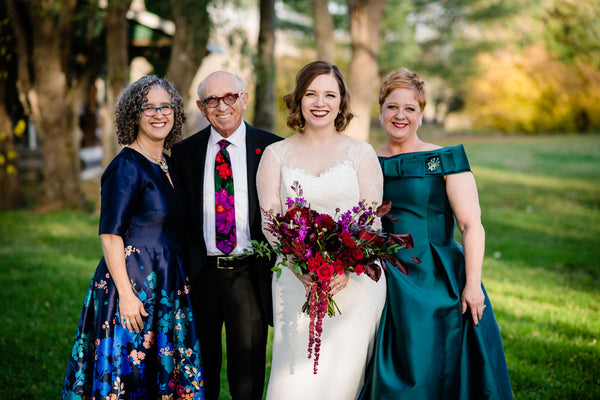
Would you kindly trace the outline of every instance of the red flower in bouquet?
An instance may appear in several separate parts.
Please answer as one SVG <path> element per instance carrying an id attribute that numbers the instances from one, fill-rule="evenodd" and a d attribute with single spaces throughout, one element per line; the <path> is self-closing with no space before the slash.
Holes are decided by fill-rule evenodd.
<path id="1" fill-rule="evenodd" d="M 279 278 L 282 267 L 287 267 L 299 274 L 308 274 L 313 282 L 301 311 L 309 314 L 310 321 L 309 326 L 308 358 L 314 357 L 314 373 L 317 374 L 323 320 L 326 315 L 332 317 L 341 312 L 329 292 L 331 279 L 336 275 L 341 275 L 347 270 L 360 275 L 364 273 L 376 282 L 381 276 L 381 268 L 386 266 L 386 261 L 404 273 L 409 272 L 394 255 L 399 248 L 413 248 L 412 238 L 409 234 L 397 235 L 385 234 L 379 229 L 374 229 L 373 224 L 376 217 L 382 218 L 392 209 L 389 201 L 374 209 L 362 201 L 352 209 L 340 214 L 338 209 L 334 216 L 319 213 L 313 210 L 304 198 L 298 181 L 291 186 L 297 197 L 287 199 L 288 210 L 282 215 L 261 210 L 267 219 L 266 230 L 273 235 L 276 241 L 272 248 L 265 244 L 253 241 L 253 247 L 259 255 L 268 256 L 272 253 L 285 256 L 277 267 L 273 268 Z"/>

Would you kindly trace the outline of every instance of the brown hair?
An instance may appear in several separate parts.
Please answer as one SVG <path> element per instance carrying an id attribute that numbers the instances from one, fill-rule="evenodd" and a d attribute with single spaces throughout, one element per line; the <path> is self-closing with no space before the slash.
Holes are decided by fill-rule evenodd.
<path id="1" fill-rule="evenodd" d="M 389 73 L 382 81 L 379 92 L 379 105 L 381 106 L 392 91 L 399 88 L 412 89 L 419 104 L 421 111 L 425 108 L 427 101 L 425 87 L 425 83 L 421 81 L 418 74 L 414 72 L 412 72 L 405 68 L 400 68 Z"/>
<path id="2" fill-rule="evenodd" d="M 288 109 L 287 126 L 296 132 L 302 132 L 304 128 L 305 122 L 301 109 L 301 101 L 311 83 L 317 76 L 326 74 L 334 77 L 338 84 L 341 98 L 339 114 L 337 116 L 334 123 L 335 127 L 338 132 L 345 130 L 351 120 L 354 116 L 350 108 L 350 93 L 344 80 L 342 72 L 336 65 L 323 61 L 316 61 L 306 65 L 297 73 L 293 92 L 288 94 L 283 97 L 285 103 Z"/>

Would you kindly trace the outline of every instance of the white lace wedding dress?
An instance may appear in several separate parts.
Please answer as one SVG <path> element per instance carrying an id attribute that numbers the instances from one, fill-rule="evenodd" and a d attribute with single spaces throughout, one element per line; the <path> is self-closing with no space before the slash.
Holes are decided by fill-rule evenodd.
<path id="1" fill-rule="evenodd" d="M 308 335 L 309 317 L 300 310 L 306 299 L 304 286 L 291 270 L 285 267 L 279 278 L 273 277 L 274 334 L 271 371 L 266 400 L 320 400 L 352 400 L 357 397 L 363 384 L 366 365 L 371 356 L 375 335 L 386 296 L 385 274 L 376 283 L 364 274 L 359 276 L 351 274 L 346 287 L 333 297 L 343 314 L 324 318 L 318 373 L 313 374 L 313 359 L 308 359 Z M 297 180 L 304 191 L 304 197 L 316 211 L 328 213 L 333 216 L 337 207 L 343 212 L 357 205 L 360 200 L 366 199 L 369 204 L 374 201 L 381 205 L 383 185 L 381 170 L 374 149 L 368 143 L 345 137 L 343 148 L 336 147 L 323 169 L 323 160 L 312 159 L 296 149 L 293 137 L 269 146 L 263 155 L 257 178 L 258 189 L 261 206 L 281 213 L 288 197 L 296 197 L 290 185 Z"/>

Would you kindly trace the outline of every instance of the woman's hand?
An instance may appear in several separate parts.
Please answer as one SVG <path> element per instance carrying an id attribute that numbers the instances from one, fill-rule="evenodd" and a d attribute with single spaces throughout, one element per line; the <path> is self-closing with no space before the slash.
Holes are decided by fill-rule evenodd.
<path id="1" fill-rule="evenodd" d="M 309 295 L 311 286 L 315 284 L 314 283 L 310 274 L 300 274 L 294 270 L 292 270 L 292 271 L 296 277 L 300 280 L 305 288 L 305 295 L 307 296 Z"/>
<path id="2" fill-rule="evenodd" d="M 132 292 L 126 296 L 120 296 L 119 301 L 119 313 L 121 317 L 121 324 L 130 332 L 134 332 L 139 333 L 144 326 L 142 318 L 149 316 L 138 297 Z"/>
<path id="3" fill-rule="evenodd" d="M 336 294 L 341 291 L 341 290 L 347 286 L 348 278 L 347 274 L 349 274 L 349 272 L 344 272 L 343 274 L 339 275 L 335 274 L 333 278 L 331 279 L 330 284 L 330 289 L 329 294 L 332 296 Z"/>
<path id="4" fill-rule="evenodd" d="M 475 326 L 478 326 L 478 322 L 482 318 L 484 310 L 486 306 L 484 303 L 485 298 L 483 291 L 481 287 L 481 283 L 477 281 L 473 282 L 467 280 L 467 282 L 461 296 L 462 314 L 466 312 L 469 307 L 471 314 Z"/>
<path id="5" fill-rule="evenodd" d="M 343 273 L 345 274 L 340 275 L 334 274 L 330 282 L 330 286 L 329 295 L 333 296 L 347 286 L 348 279 L 347 272 Z M 307 297 L 310 293 L 310 287 L 316 283 L 312 279 L 311 274 L 300 274 L 292 270 L 297 278 L 302 282 L 305 288 Z"/>

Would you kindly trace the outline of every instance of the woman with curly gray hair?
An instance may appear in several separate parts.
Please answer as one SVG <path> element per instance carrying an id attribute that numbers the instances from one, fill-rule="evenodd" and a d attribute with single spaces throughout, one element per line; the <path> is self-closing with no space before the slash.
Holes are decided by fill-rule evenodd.
<path id="1" fill-rule="evenodd" d="M 168 81 L 154 76 L 144 76 L 123 90 L 116 107 L 116 129 L 119 142 L 125 146 L 106 169 L 101 178 L 101 210 L 99 231 L 104 255 L 97 268 L 86 295 L 63 387 L 62 398 L 165 398 L 204 398 L 203 379 L 199 342 L 192 314 L 188 282 L 182 263 L 181 246 L 183 219 L 183 199 L 171 176 L 169 158 L 162 152 L 179 139 L 185 116 L 181 97 Z"/>

